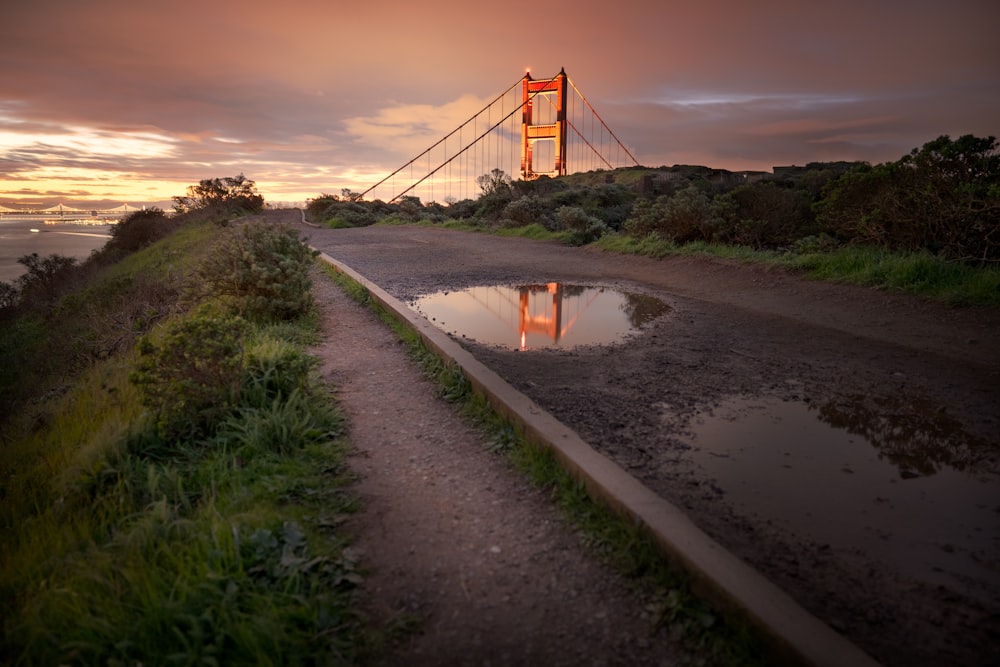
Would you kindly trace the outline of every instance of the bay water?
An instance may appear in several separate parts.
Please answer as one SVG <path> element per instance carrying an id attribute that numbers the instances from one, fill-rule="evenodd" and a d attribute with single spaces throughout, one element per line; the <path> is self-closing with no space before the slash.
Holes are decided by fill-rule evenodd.
<path id="1" fill-rule="evenodd" d="M 18 258 L 35 253 L 44 258 L 53 254 L 75 258 L 81 263 L 94 251 L 103 247 L 110 237 L 111 224 L 86 224 L 78 222 L 60 221 L 47 224 L 45 219 L 38 216 L 12 216 L 5 214 L 0 219 L 0 281 L 10 283 L 25 273 L 25 267 L 18 263 Z"/>

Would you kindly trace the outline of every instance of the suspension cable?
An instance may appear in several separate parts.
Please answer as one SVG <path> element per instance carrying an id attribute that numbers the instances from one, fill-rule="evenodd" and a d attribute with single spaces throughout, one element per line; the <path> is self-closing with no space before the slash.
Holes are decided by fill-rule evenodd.
<path id="1" fill-rule="evenodd" d="M 428 178 L 432 176 L 438 171 L 477 144 L 494 130 L 505 122 L 523 108 L 525 102 L 523 102 L 505 116 L 491 126 L 477 137 L 467 146 L 443 163 L 412 184 L 389 201 L 390 204 L 415 188 Z M 528 102 L 532 101 L 541 91 L 536 91 L 529 96 Z M 503 94 L 506 95 L 515 86 L 512 86 Z M 366 193 L 372 189 L 377 186 L 372 187 Z"/>
<path id="2" fill-rule="evenodd" d="M 361 193 L 362 197 L 381 185 L 401 171 L 412 164 L 435 148 L 466 125 L 474 120 L 481 114 L 506 95 L 523 81 L 523 77 L 495 98 L 488 104 L 454 130 L 441 139 L 436 142 L 408 162 L 397 169 L 377 183 Z"/>
<path id="3" fill-rule="evenodd" d="M 462 174 L 463 186 L 469 178 L 469 149 L 475 147 L 482 153 L 479 166 L 473 165 L 472 169 L 483 168 L 487 160 L 493 159 L 491 141 L 482 142 L 482 140 L 500 127 L 497 150 L 502 162 L 504 155 L 503 141 L 505 141 L 503 125 L 528 103 L 541 93 L 549 91 L 538 90 L 519 103 L 508 113 L 504 115 L 505 97 L 525 79 L 521 78 L 463 123 L 412 159 L 363 192 L 360 196 L 364 197 L 391 179 L 395 187 L 395 176 L 409 167 L 411 185 L 392 197 L 390 203 L 396 201 L 433 176 L 444 167 L 448 165 L 449 192 L 450 186 L 451 163 L 457 159 L 460 173 L 463 169 L 461 157 L 465 160 L 465 166 Z M 582 112 L 584 126 L 588 119 L 585 110 L 592 112 L 589 118 L 593 129 L 594 117 L 599 122 L 603 145 L 605 130 L 617 144 L 617 148 L 625 152 L 635 165 L 639 164 L 636 158 L 607 125 L 572 80 L 567 76 L 567 80 L 586 107 Z M 567 109 L 566 123 L 590 150 L 592 155 L 596 155 L 608 168 L 615 169 L 599 148 L 595 146 L 573 122 L 571 110 Z M 431 171 L 431 151 L 444 143 L 444 155 L 447 159 Z M 413 169 L 416 162 L 426 156 L 429 172 L 414 182 Z M 461 149 L 453 156 L 447 158 L 447 140 L 458 133 L 458 142 Z M 467 145 L 463 146 L 462 132 L 470 123 L 474 124 L 473 135 L 479 135 Z M 489 112 L 487 120 L 488 129 L 478 134 L 478 123 L 480 115 Z M 503 117 L 495 123 L 492 122 L 492 108 L 499 100 L 501 104 L 500 113 Z M 515 130 L 511 121 L 510 142 L 514 142 Z M 548 95 L 542 95 L 554 110 L 555 106 Z M 510 157 L 513 165 L 515 151 L 511 148 Z M 569 102 L 576 103 L 570 98 Z"/>
<path id="4" fill-rule="evenodd" d="M 639 166 L 639 162 L 617 137 L 604 121 L 571 79 L 567 75 L 567 80 L 593 114 L 599 120 L 601 124 L 609 133 L 628 155 L 633 161 L 636 166 Z"/>

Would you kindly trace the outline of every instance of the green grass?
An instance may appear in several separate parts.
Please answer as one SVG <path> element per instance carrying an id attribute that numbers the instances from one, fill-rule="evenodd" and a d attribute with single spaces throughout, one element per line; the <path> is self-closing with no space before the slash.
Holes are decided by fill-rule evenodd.
<path id="1" fill-rule="evenodd" d="M 670 565 L 646 530 L 589 495 L 584 485 L 561 466 L 550 451 L 532 444 L 510 422 L 495 411 L 482 395 L 475 392 L 460 368 L 444 360 L 426 347 L 417 333 L 399 321 L 372 299 L 366 288 L 328 266 L 327 272 L 352 298 L 373 310 L 407 346 L 411 355 L 438 387 L 441 396 L 457 405 L 491 437 L 490 449 L 509 458 L 535 485 L 548 491 L 569 522 L 580 531 L 588 548 L 624 576 L 657 624 L 662 625 L 690 651 L 692 661 L 710 664 L 749 665 L 765 664 L 763 644 L 742 619 L 723 616 L 692 592 L 687 573 Z"/>
<path id="2" fill-rule="evenodd" d="M 549 230 L 539 223 L 533 223 L 528 225 L 517 227 L 500 227 L 493 233 L 498 236 L 527 238 L 537 240 L 551 240 L 567 242 L 573 234 L 570 232 L 557 232 Z"/>
<path id="3" fill-rule="evenodd" d="M 274 378 L 265 372 L 262 389 L 246 388 L 239 408 L 205 442 L 165 443 L 154 436 L 125 380 L 125 364 L 99 364 L 53 407 L 51 422 L 31 438 L 4 451 L 4 465 L 17 471 L 5 480 L 0 591 L 5 601 L 2 661 L 12 664 L 153 664 L 221 661 L 246 664 L 355 664 L 380 643 L 377 635 L 368 631 L 354 601 L 354 587 L 360 581 L 358 562 L 336 527 L 358 506 L 349 494 L 340 416 L 319 384 L 276 397 L 269 387 Z M 275 340 L 273 332 L 266 336 L 259 354 L 285 360 L 289 343 Z"/>
<path id="4" fill-rule="evenodd" d="M 780 263 L 791 268 L 803 270 L 810 278 L 910 293 L 958 306 L 979 306 L 994 307 L 1000 305 L 1000 267 L 976 268 L 961 264 L 945 262 L 925 253 L 889 253 L 872 248 L 855 247 L 840 249 L 830 253 L 801 255 L 782 259 Z"/>
<path id="5" fill-rule="evenodd" d="M 444 228 L 461 231 L 465 231 L 480 232 L 484 231 L 482 226 L 466 220 L 447 220 L 439 225 Z"/>
<path id="6" fill-rule="evenodd" d="M 342 418 L 304 349 L 318 338 L 318 316 L 312 312 L 294 321 L 256 325 L 247 340 L 245 378 L 239 401 L 207 434 L 196 439 L 163 439 L 129 378 L 135 359 L 128 349 L 93 360 L 78 372 L 62 376 L 62 390 L 36 397 L 19 419 L 5 422 L 0 452 L 0 577 L 0 664 L 288 664 L 355 665 L 377 654 L 394 628 L 372 629 L 360 611 L 356 592 L 361 566 L 340 527 L 358 505 L 350 493 Z M 143 277 L 166 276 L 187 270 L 212 237 L 214 227 L 187 229 L 101 273 L 61 306 L 68 314 L 96 302 L 111 316 L 119 317 L 117 291 Z M 62 335 L 57 327 L 28 328 L 42 338 Z"/>
<path id="7" fill-rule="evenodd" d="M 744 246 L 732 246 L 700 242 L 680 245 L 658 238 L 653 235 L 640 239 L 620 234 L 610 234 L 595 242 L 598 247 L 611 252 L 661 258 L 668 256 L 703 256 L 779 266 L 799 272 L 812 279 L 908 293 L 956 306 L 1000 307 L 1000 267 L 975 267 L 941 260 L 927 253 L 892 253 L 874 248 L 861 246 L 841 247 L 831 251 L 803 253 L 755 250 Z"/>
<path id="8" fill-rule="evenodd" d="M 322 222 L 322 226 L 331 229 L 345 229 L 358 227 L 356 225 L 342 218 L 334 217 L 326 219 Z"/>

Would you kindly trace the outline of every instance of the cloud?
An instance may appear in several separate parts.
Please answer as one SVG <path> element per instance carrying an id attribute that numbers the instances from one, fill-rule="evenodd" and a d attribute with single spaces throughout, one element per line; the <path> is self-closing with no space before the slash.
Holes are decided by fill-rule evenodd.
<path id="1" fill-rule="evenodd" d="M 395 103 L 377 110 L 373 115 L 347 118 L 343 123 L 347 133 L 355 143 L 369 145 L 391 153 L 413 157 L 461 126 L 484 108 L 491 101 L 471 94 L 466 94 L 440 105 Z M 485 117 L 476 128 L 470 127 L 470 132 L 487 130 L 489 126 Z M 498 112 L 496 120 L 501 118 Z"/>
<path id="2" fill-rule="evenodd" d="M 886 0 L 879 2 L 804 3 L 791 0 L 673 4 L 647 0 L 623 0 L 610 9 L 604 0 L 581 0 L 556 11 L 558 26 L 500 5 L 484 12 L 459 0 L 428 0 L 424 3 L 372 0 L 348 8 L 321 0 L 245 0 L 237 6 L 192 0 L 148 4 L 119 0 L 7 2 L 0 25 L 0 199 L 13 195 L 34 178 L 37 192 L 78 192 L 103 183 L 101 172 L 113 174 L 118 192 L 169 199 L 200 179 L 242 173 L 257 181 L 266 197 L 298 200 L 347 187 L 360 191 L 446 135 L 532 66 L 533 75 L 547 78 L 563 67 L 613 130 L 644 164 L 694 163 L 739 170 L 827 159 L 890 160 L 941 134 L 1000 135 L 1000 44 L 994 35 L 1000 12 L 993 0 Z"/>

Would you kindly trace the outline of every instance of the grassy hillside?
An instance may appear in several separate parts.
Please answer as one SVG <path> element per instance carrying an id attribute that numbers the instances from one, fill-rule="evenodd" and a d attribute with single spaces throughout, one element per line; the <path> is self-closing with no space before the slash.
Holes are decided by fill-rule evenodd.
<path id="1" fill-rule="evenodd" d="M 355 609 L 356 559 L 337 527 L 356 505 L 347 493 L 341 419 L 305 348 L 319 333 L 307 287 L 312 254 L 292 232 L 247 221 L 231 225 L 191 216 L 166 222 L 161 237 L 132 252 L 121 252 L 125 231 L 104 257 L 34 285 L 34 298 L 4 312 L 0 327 L 3 415 L 0 455 L 0 597 L 3 601 L 0 661 L 6 664 L 154 664 L 228 661 L 249 664 L 355 664 L 379 642 Z"/>

